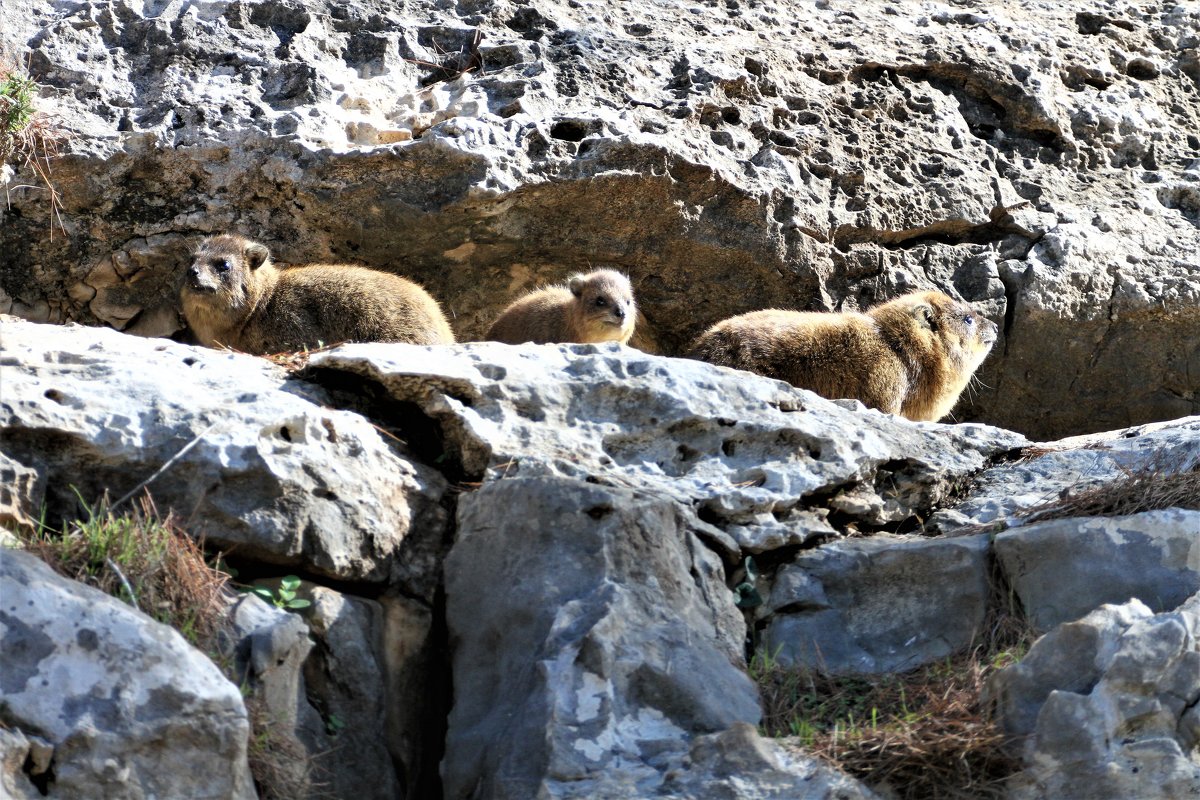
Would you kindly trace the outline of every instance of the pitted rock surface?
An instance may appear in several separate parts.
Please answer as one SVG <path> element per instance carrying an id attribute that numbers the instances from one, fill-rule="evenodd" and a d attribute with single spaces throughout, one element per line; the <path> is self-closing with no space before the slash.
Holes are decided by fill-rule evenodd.
<path id="1" fill-rule="evenodd" d="M 436 575 L 410 575 L 410 565 L 391 557 L 431 536 L 439 542 L 447 518 L 439 503 L 447 483 L 438 472 L 403 457 L 373 425 L 359 415 L 326 407 L 329 400 L 313 387 L 289 387 L 284 371 L 258 358 L 130 336 L 113 331 L 2 321 L 4 386 L 0 415 L 0 449 L 10 458 L 39 472 L 51 522 L 79 513 L 75 491 L 90 504 L 107 492 L 113 502 L 146 480 L 160 509 L 175 508 L 193 533 L 220 547 L 237 546 L 240 555 L 282 565 L 304 564 L 310 570 L 339 579 L 384 582 L 398 569 L 415 592 L 432 597 Z"/>
<path id="2" fill-rule="evenodd" d="M 730 3 L 415 0 L 400 7 L 382 0 L 219 0 L 198 5 L 120 0 L 0 0 L 0 47 L 28 60 L 43 106 L 69 136 L 53 168 L 64 228 L 49 236 L 49 196 L 28 169 L 10 176 L 0 229 L 0 307 L 34 320 L 80 320 L 153 336 L 178 331 L 177 292 L 191 239 L 230 228 L 268 242 L 283 261 L 349 260 L 403 272 L 426 284 L 451 312 L 460 337 L 478 336 L 514 294 L 590 265 L 629 271 L 648 321 L 641 340 L 673 353 L 717 319 L 758 308 L 855 309 L 912 289 L 937 287 L 975 303 L 1005 330 L 974 397 L 957 414 L 1048 439 L 1200 412 L 1200 59 L 1200 20 L 1190 5 L 1085 0 L 971 4 Z"/>

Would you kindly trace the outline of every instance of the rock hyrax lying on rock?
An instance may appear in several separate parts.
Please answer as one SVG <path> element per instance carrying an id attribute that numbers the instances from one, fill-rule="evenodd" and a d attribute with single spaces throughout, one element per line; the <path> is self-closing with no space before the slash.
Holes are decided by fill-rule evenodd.
<path id="1" fill-rule="evenodd" d="M 615 341 L 626 344 L 633 334 L 637 315 L 631 284 L 625 276 L 612 270 L 599 270 L 572 276 L 565 286 L 554 286 L 532 292 L 509 305 L 491 326 L 485 339 L 515 344 L 575 342 L 588 343 Z"/>
<path id="2" fill-rule="evenodd" d="M 356 266 L 321 264 L 281 269 L 272 264 L 267 246 L 231 234 L 206 238 L 196 250 L 181 293 L 183 311 L 189 326 L 203 345 L 230 347 L 247 353 L 262 354 L 290 351 L 347 341 L 388 341 L 421 344 L 453 344 L 454 335 L 437 302 L 419 285 L 393 274 Z"/>
<path id="3" fill-rule="evenodd" d="M 691 347 L 688 356 L 720 365 L 748 370 L 811 390 L 827 398 L 854 398 L 871 407 L 919 421 L 936 421 L 948 413 L 997 338 L 997 326 L 966 305 L 934 290 L 906 295 L 861 313 L 815 313 L 775 310 L 756 311 L 721 321 L 702 334 Z"/>

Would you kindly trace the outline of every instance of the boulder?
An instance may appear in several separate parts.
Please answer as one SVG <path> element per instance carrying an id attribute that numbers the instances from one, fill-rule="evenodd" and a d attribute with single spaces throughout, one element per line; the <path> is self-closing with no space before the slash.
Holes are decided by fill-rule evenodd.
<path id="1" fill-rule="evenodd" d="M 447 484 L 439 473 L 414 461 L 407 452 L 360 415 L 327 407 L 333 402 L 314 387 L 290 381 L 284 371 L 264 359 L 120 334 L 114 331 L 0 321 L 4 347 L 4 404 L 0 408 L 0 453 L 37 473 L 44 490 L 49 524 L 87 513 L 77 505 L 148 489 L 161 512 L 175 511 L 190 532 L 219 548 L 236 548 L 237 556 L 306 569 L 335 579 L 380 582 L 407 577 L 414 593 L 432 595 L 437 576 L 410 574 L 405 557 L 410 550 L 428 552 L 430 539 L 440 545 L 447 516 L 440 503 Z"/>
<path id="2" fill-rule="evenodd" d="M 457 540 L 446 561 L 447 620 L 452 650 L 454 696 L 442 769 L 446 798 L 580 798 L 653 796 L 663 788 L 669 771 L 680 768 L 695 736 L 724 731 L 736 722 L 757 724 L 760 714 L 755 687 L 741 667 L 744 624 L 723 581 L 722 565 L 688 527 L 687 519 L 673 503 L 639 492 L 562 478 L 534 477 L 496 481 L 460 499 Z"/>
<path id="3" fill-rule="evenodd" d="M 247 759 L 248 717 L 239 691 L 206 656 L 188 645 L 179 633 L 102 592 L 56 575 L 47 565 L 27 553 L 0 548 L 0 723 L 4 788 L 15 797 L 61 796 L 88 800 L 139 800 L 146 797 L 256 798 Z"/>
<path id="4" fill-rule="evenodd" d="M 777 570 L 764 611 L 770 615 L 760 646 L 778 662 L 832 674 L 901 672 L 944 658 L 970 645 L 979 636 L 990 596 L 987 536 L 932 539 L 878 535 L 869 538 L 838 541 L 803 551 Z"/>
<path id="5" fill-rule="evenodd" d="M 475 479 L 551 476 L 588 479 L 655 493 L 697 510 L 703 535 L 731 559 L 838 534 L 827 519 L 832 513 L 867 530 L 906 520 L 920 510 L 953 496 L 968 476 L 1028 442 L 1017 434 L 979 425 L 950 426 L 912 422 L 867 410 L 855 401 L 832 402 L 774 380 L 693 361 L 653 356 L 617 345 L 512 346 L 490 343 L 430 350 L 405 345 L 351 344 L 312 356 L 308 379 L 332 386 L 356 375 L 360 392 L 382 392 L 394 402 L 411 403 L 438 423 L 449 458 Z"/>
<path id="6" fill-rule="evenodd" d="M 1054 800 L 1085 795 L 1090 800 L 1173 800 L 1200 795 L 1200 769 L 1195 758 L 1200 736 L 1200 595 L 1196 595 L 1175 610 L 1156 614 L 1136 598 L 1122 605 L 1105 605 L 1073 622 L 1062 623 L 1038 640 L 1021 662 L 993 676 L 988 689 L 1008 733 L 1025 738 L 1023 753 L 1025 769 L 1012 778 L 1009 796 L 1017 800 Z"/>
<path id="7" fill-rule="evenodd" d="M 1001 533 L 995 537 L 995 552 L 1008 584 L 1013 589 L 1030 622 L 1043 632 L 1062 622 L 1073 620 L 1105 603 L 1121 603 L 1135 597 L 1153 611 L 1169 611 L 1200 590 L 1200 511 L 1174 508 L 1119 517 L 1070 518 L 1033 524 Z"/>
<path id="8" fill-rule="evenodd" d="M 0 0 L 0 44 L 41 86 L 39 102 L 65 136 L 48 192 L 28 164 L 9 171 L 0 212 L 0 309 L 41 321 L 76 320 L 159 337 L 180 331 L 176 294 L 190 246 L 198 235 L 231 230 L 265 240 L 284 262 L 355 261 L 416 277 L 446 305 L 462 338 L 477 337 L 515 294 L 593 265 L 629 271 L 645 316 L 642 339 L 674 354 L 717 319 L 759 308 L 856 309 L 913 289 L 940 288 L 972 302 L 1004 328 L 977 395 L 961 404 L 957 418 L 987 421 L 1045 439 L 1200 412 L 1200 284 L 1195 269 L 1200 240 L 1196 47 L 1200 23 L 1185 3 L 1144 8 L 1111 0 L 977 4 L 965 9 L 932 2 L 856 5 L 784 2 L 684 4 L 413 0 L 400 6 L 369 0 L 145 5 L 141 0 Z"/>

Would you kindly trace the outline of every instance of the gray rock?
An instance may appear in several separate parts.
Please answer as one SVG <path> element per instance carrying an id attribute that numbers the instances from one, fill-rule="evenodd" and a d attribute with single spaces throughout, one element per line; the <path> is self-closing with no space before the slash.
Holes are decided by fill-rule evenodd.
<path id="1" fill-rule="evenodd" d="M 79 514 L 75 491 L 90 503 L 107 493 L 112 501 L 150 479 L 149 489 L 161 511 L 176 510 L 192 533 L 219 547 L 237 546 L 239 556 L 306 568 L 335 578 L 383 582 L 396 570 L 405 578 L 406 541 L 440 540 L 447 516 L 439 503 L 447 485 L 441 475 L 403 456 L 362 416 L 325 407 L 329 400 L 313 388 L 289 382 L 285 373 L 263 359 L 123 335 L 112 331 L 0 321 L 4 345 L 4 404 L 0 408 L 0 452 L 37 471 L 45 486 L 50 523 Z M 412 577 L 415 592 L 432 593 L 431 575 Z"/>
<path id="2" fill-rule="evenodd" d="M 782 664 L 795 665 L 830 673 L 876 673 L 902 671 L 942 658 L 969 645 L 979 634 L 989 598 L 987 536 L 935 539 L 879 535 L 864 539 L 847 539 L 804 551 L 778 571 L 766 607 L 773 613 L 763 635 L 762 647 Z"/>
<path id="3" fill-rule="evenodd" d="M 0 527 L 11 529 L 28 529 L 36 526 L 36 516 L 42 505 L 42 497 L 44 490 L 37 471 L 17 462 L 0 452 Z"/>
<path id="4" fill-rule="evenodd" d="M 668 771 L 680 768 L 695 736 L 723 731 L 735 722 L 757 723 L 760 715 L 755 687 L 740 667 L 744 625 L 723 582 L 723 567 L 687 527 L 686 519 L 673 503 L 629 490 L 598 486 L 570 479 L 538 477 L 501 480 L 460 499 L 458 538 L 446 562 L 447 619 L 453 651 L 454 706 L 450 716 L 442 773 L 446 798 L 648 797 L 662 789 Z"/>
<path id="5" fill-rule="evenodd" d="M 1186 3 L 1143 8 L 1111 0 L 985 4 L 961 14 L 935 2 L 843 6 L 837 3 L 661 4 L 414 0 L 400 6 L 375 0 L 189 4 L 0 0 L 1 40 L 42 86 L 40 101 L 66 131 L 69 156 L 53 164 L 65 230 L 48 235 L 50 197 L 27 167 L 7 178 L 0 230 L 0 307 L 36 320 L 76 320 L 164 336 L 180 328 L 175 299 L 191 236 L 231 229 L 268 240 L 283 261 L 352 260 L 412 274 L 447 304 L 462 337 L 478 336 L 513 295 L 589 264 L 629 270 L 647 318 L 644 338 L 673 353 L 717 319 L 761 307 L 856 308 L 910 289 L 939 287 L 975 302 L 1005 328 L 975 398 L 961 405 L 959 418 L 980 419 L 1042 438 L 1198 413 L 1200 379 L 1200 242 L 1196 41 L 1200 25 Z"/>
<path id="6" fill-rule="evenodd" d="M 1060 625 L 1037 641 L 1021 662 L 993 676 L 988 688 L 1004 725 L 1011 734 L 1027 737 L 1024 748 L 1025 769 L 1011 780 L 1010 795 L 1015 800 L 1054 800 L 1067 797 L 1085 797 L 1089 800 L 1173 800 L 1200 795 L 1200 767 L 1194 759 L 1198 740 L 1194 709 L 1200 701 L 1200 595 L 1196 595 L 1173 612 L 1154 614 L 1137 599 L 1120 606 L 1106 605 L 1078 620 Z"/>
<path id="7" fill-rule="evenodd" d="M 984 525 L 996 530 L 1020 526 L 1035 518 L 1036 509 L 1066 496 L 1080 494 L 1149 470 L 1166 475 L 1188 472 L 1200 465 L 1200 416 L 1034 445 L 1042 454 L 1014 463 L 1004 463 L 988 468 L 978 476 L 969 494 L 950 508 L 936 512 L 930 522 L 931 529 L 952 533 L 961 528 Z"/>
<path id="8" fill-rule="evenodd" d="M 391 800 L 418 795 L 405 792 L 389 753 L 389 737 L 379 735 L 388 729 L 389 718 L 404 711 L 401 703 L 419 703 L 420 697 L 393 698 L 387 692 L 387 665 L 384 658 L 383 613 L 380 603 L 339 593 L 324 587 L 308 586 L 302 595 L 313 603 L 303 615 L 316 645 L 303 665 L 304 692 L 300 698 L 314 709 L 302 723 L 300 736 L 313 759 L 314 795 L 353 798 L 360 800 Z M 416 769 L 415 759 L 410 751 L 406 760 Z"/>
<path id="9" fill-rule="evenodd" d="M 836 533 L 825 518 L 832 510 L 867 527 L 901 520 L 951 495 L 965 478 L 995 458 L 1027 443 L 1019 435 L 979 425 L 950 426 L 912 423 L 851 404 L 845 407 L 776 381 L 693 361 L 656 357 L 616 345 L 513 346 L 489 343 L 431 350 L 401 345 L 349 345 L 314 355 L 310 364 L 328 380 L 331 373 L 349 372 L 383 388 L 395 401 L 412 402 L 440 425 L 446 444 L 468 474 L 492 477 L 561 476 L 650 491 L 693 508 L 710 527 L 709 539 L 735 559 L 740 551 L 758 552 Z"/>
<path id="10" fill-rule="evenodd" d="M 146 797 L 255 798 L 247 761 L 248 721 L 240 692 L 209 659 L 186 643 L 181 635 L 106 594 L 61 577 L 32 555 L 0 548 L 0 728 L 8 731 L 0 741 L 5 785 L 16 797 L 31 796 L 28 784 L 48 781 L 55 794 L 85 800 L 138 800 Z M 17 776 L 12 766 L 22 753 L 33 757 L 29 778 Z"/>
<path id="11" fill-rule="evenodd" d="M 996 535 L 994 548 L 1005 576 L 1018 597 L 1029 620 L 1041 631 L 1076 618 L 1105 603 L 1120 603 L 1136 597 L 1154 611 L 1169 611 L 1200 589 L 1200 510 L 1168 509 L 1121 517 L 1072 518 L 1038 523 Z"/>
<path id="12" fill-rule="evenodd" d="M 727 731 L 697 737 L 682 768 L 671 773 L 658 796 L 675 800 L 871 800 L 877 796 L 860 783 L 833 769 L 816 757 L 809 756 L 760 736 L 754 727 L 745 723 L 735 723 Z"/>

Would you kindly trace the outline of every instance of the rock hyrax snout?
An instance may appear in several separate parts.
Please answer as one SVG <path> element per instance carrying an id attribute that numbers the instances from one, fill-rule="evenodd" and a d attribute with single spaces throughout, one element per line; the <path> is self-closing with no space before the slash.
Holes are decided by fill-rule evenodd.
<path id="1" fill-rule="evenodd" d="M 592 343 L 616 341 L 626 345 L 633 334 L 637 315 L 631 284 L 625 276 L 613 270 L 598 270 L 589 273 L 573 275 L 566 284 L 534 291 L 510 304 L 499 316 L 488 331 L 486 339 L 514 344 L 529 342 L 538 343 Z"/>
<path id="2" fill-rule="evenodd" d="M 948 414 L 996 339 L 997 326 L 965 304 L 935 290 L 905 295 L 862 312 L 830 313 L 763 310 L 723 320 L 704 332 L 692 345 L 688 356 L 716 364 L 743 369 L 788 382 L 830 398 L 854 398 L 871 407 L 919 421 L 935 421 Z"/>
<path id="3" fill-rule="evenodd" d="M 383 341 L 422 344 L 453 344 L 454 335 L 437 302 L 422 287 L 397 275 L 357 266 L 320 264 L 281 269 L 272 264 L 267 246 L 238 236 L 228 234 L 206 238 L 195 252 L 180 294 L 184 315 L 195 336 L 206 346 L 225 346 L 253 354 L 285 352 L 348 341 Z"/>

